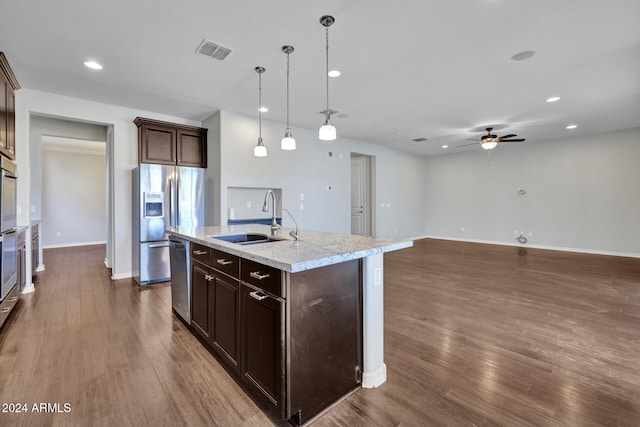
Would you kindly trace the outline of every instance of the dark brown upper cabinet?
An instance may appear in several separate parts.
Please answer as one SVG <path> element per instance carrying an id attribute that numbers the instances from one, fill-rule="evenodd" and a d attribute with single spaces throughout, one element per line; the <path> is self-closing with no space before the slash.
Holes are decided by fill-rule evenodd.
<path id="1" fill-rule="evenodd" d="M 0 51 L 0 153 L 10 159 L 15 160 L 15 91 L 21 88 L 4 54 Z"/>
<path id="2" fill-rule="evenodd" d="M 133 121 L 139 127 L 139 163 L 148 163 L 207 168 L 207 129 L 138 117 Z"/>

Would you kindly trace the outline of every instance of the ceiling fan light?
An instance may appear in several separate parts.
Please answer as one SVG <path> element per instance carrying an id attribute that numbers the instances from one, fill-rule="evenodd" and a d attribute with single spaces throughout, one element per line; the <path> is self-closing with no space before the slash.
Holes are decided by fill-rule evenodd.
<path id="1" fill-rule="evenodd" d="M 324 125 L 320 127 L 319 132 L 319 138 L 320 140 L 329 141 L 336 140 L 337 135 L 336 132 L 336 128 L 328 121 L 326 121 Z"/>
<path id="2" fill-rule="evenodd" d="M 296 148 L 296 141 L 293 137 L 291 133 L 287 131 L 281 141 L 281 149 L 284 150 L 295 150 Z"/>
<path id="3" fill-rule="evenodd" d="M 490 150 L 495 148 L 497 145 L 497 141 L 488 141 L 486 140 L 481 143 L 481 147 L 486 150 Z"/>

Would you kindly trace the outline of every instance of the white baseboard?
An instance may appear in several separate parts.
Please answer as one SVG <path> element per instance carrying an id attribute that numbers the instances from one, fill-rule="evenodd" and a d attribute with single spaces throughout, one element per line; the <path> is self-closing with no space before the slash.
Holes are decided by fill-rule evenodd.
<path id="1" fill-rule="evenodd" d="M 127 273 L 112 274 L 111 279 L 114 280 L 119 280 L 124 279 L 133 278 L 133 273 L 131 272 L 125 272 Z"/>
<path id="2" fill-rule="evenodd" d="M 43 245 L 43 249 L 63 248 L 70 247 L 86 246 L 93 245 L 97 245 L 106 244 L 106 241 L 95 241 L 91 242 L 85 242 L 69 243 L 65 244 L 47 245 Z"/>
<path id="3" fill-rule="evenodd" d="M 494 241 L 475 239 L 468 239 L 430 235 L 423 236 L 412 238 L 415 240 L 427 238 L 455 241 L 486 244 L 518 247 L 570 252 L 591 254 L 623 257 L 640 258 L 640 253 L 624 252 L 598 250 L 578 248 L 562 247 L 545 245 L 527 244 L 522 244 L 510 242 Z"/>
<path id="4" fill-rule="evenodd" d="M 363 372 L 362 377 L 362 388 L 375 388 L 381 385 L 386 382 L 387 376 L 387 369 L 386 364 L 383 363 L 379 369 L 374 372 L 366 373 L 368 372 Z"/>

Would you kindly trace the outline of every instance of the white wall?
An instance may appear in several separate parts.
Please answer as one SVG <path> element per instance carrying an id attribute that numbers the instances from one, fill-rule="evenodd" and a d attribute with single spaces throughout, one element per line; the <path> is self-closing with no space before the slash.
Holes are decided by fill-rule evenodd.
<path id="1" fill-rule="evenodd" d="M 89 123 L 83 123 L 49 117 L 35 116 L 30 117 L 30 134 L 29 139 L 30 169 L 31 183 L 30 187 L 31 201 L 31 219 L 41 219 L 41 193 L 42 181 L 41 143 L 43 135 L 80 139 L 94 141 L 107 141 L 107 127 L 102 125 L 97 125 Z"/>
<path id="2" fill-rule="evenodd" d="M 221 111 L 202 123 L 207 128 L 210 120 L 220 120 L 220 193 L 226 195 L 229 187 L 282 188 L 282 205 L 293 213 L 302 229 L 311 229 L 350 234 L 350 157 L 352 152 L 375 156 L 376 236 L 405 237 L 424 234 L 424 193 L 421 189 L 424 178 L 424 161 L 421 157 L 367 143 L 340 137 L 336 141 L 326 142 L 318 140 L 317 131 L 292 127 L 292 132 L 297 142 L 297 149 L 293 151 L 281 151 L 280 140 L 284 133 L 284 124 L 263 120 L 263 140 L 268 149 L 268 156 L 264 158 L 253 157 L 253 150 L 258 138 L 258 123 L 256 118 L 225 111 Z M 226 197 L 220 197 L 220 223 L 226 224 L 229 206 Z M 293 222 L 283 214 L 283 225 L 293 227 Z M 304 201 L 300 200 L 300 194 L 304 194 Z M 385 204 L 385 208 L 380 207 L 381 202 Z M 301 202 L 305 208 L 300 209 Z"/>
<path id="3" fill-rule="evenodd" d="M 172 122 L 200 126 L 200 122 L 112 105 L 28 89 L 22 89 L 16 92 L 16 155 L 20 176 L 18 182 L 18 204 L 20 211 L 18 218 L 19 224 L 28 224 L 33 218 L 30 213 L 31 179 L 30 163 L 32 154 L 30 144 L 30 123 L 31 115 L 48 116 L 80 121 L 112 127 L 112 141 L 108 141 L 107 156 L 111 158 L 111 169 L 109 173 L 112 201 L 111 212 L 113 224 L 112 277 L 116 279 L 130 277 L 132 260 L 131 185 L 131 171 L 138 163 L 138 137 L 137 128 L 133 122 L 135 117 L 142 116 Z M 28 260 L 27 272 L 30 272 L 30 260 Z"/>
<path id="4" fill-rule="evenodd" d="M 425 212 L 427 235 L 447 238 L 516 244 L 514 231 L 534 232 L 527 245 L 590 252 L 640 256 L 640 191 L 640 128 L 548 142 L 540 142 L 500 146 L 492 151 L 489 164 L 489 153 L 483 150 L 426 158 L 426 180 L 423 186 L 427 202 Z M 526 190 L 525 196 L 516 194 L 519 188 Z"/>
<path id="5" fill-rule="evenodd" d="M 107 237 L 106 206 L 106 154 L 86 154 L 71 152 L 42 150 L 42 222 L 40 234 L 43 247 L 74 246 L 88 244 L 104 243 Z"/>

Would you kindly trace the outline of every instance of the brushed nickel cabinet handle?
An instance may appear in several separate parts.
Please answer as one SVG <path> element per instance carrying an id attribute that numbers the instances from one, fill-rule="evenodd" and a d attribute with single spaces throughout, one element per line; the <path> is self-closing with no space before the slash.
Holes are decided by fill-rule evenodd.
<path id="1" fill-rule="evenodd" d="M 233 261 L 224 259 L 217 259 L 216 262 L 221 265 L 225 266 L 233 263 Z"/>
<path id="2" fill-rule="evenodd" d="M 257 272 L 250 272 L 250 277 L 254 278 L 258 280 L 263 280 L 266 278 L 270 277 L 270 274 L 266 273 L 268 274 L 261 275 L 259 271 L 255 271 Z"/>
<path id="3" fill-rule="evenodd" d="M 214 276 L 212 275 L 205 275 L 205 279 L 208 281 L 212 281 L 214 278 Z"/>
<path id="4" fill-rule="evenodd" d="M 259 291 L 254 291 L 249 293 L 249 295 L 253 298 L 259 301 L 261 301 L 267 298 L 268 298 L 268 296 L 260 293 Z"/>
<path id="5" fill-rule="evenodd" d="M 13 297 L 9 299 L 8 302 L 13 302 L 17 301 L 18 297 Z"/>
<path id="6" fill-rule="evenodd" d="M 0 310 L 0 313 L 7 313 L 11 310 L 10 308 L 7 308 Z"/>
<path id="7" fill-rule="evenodd" d="M 193 254 L 196 255 L 203 255 L 207 254 L 208 251 L 204 250 L 197 250 L 193 251 Z"/>

